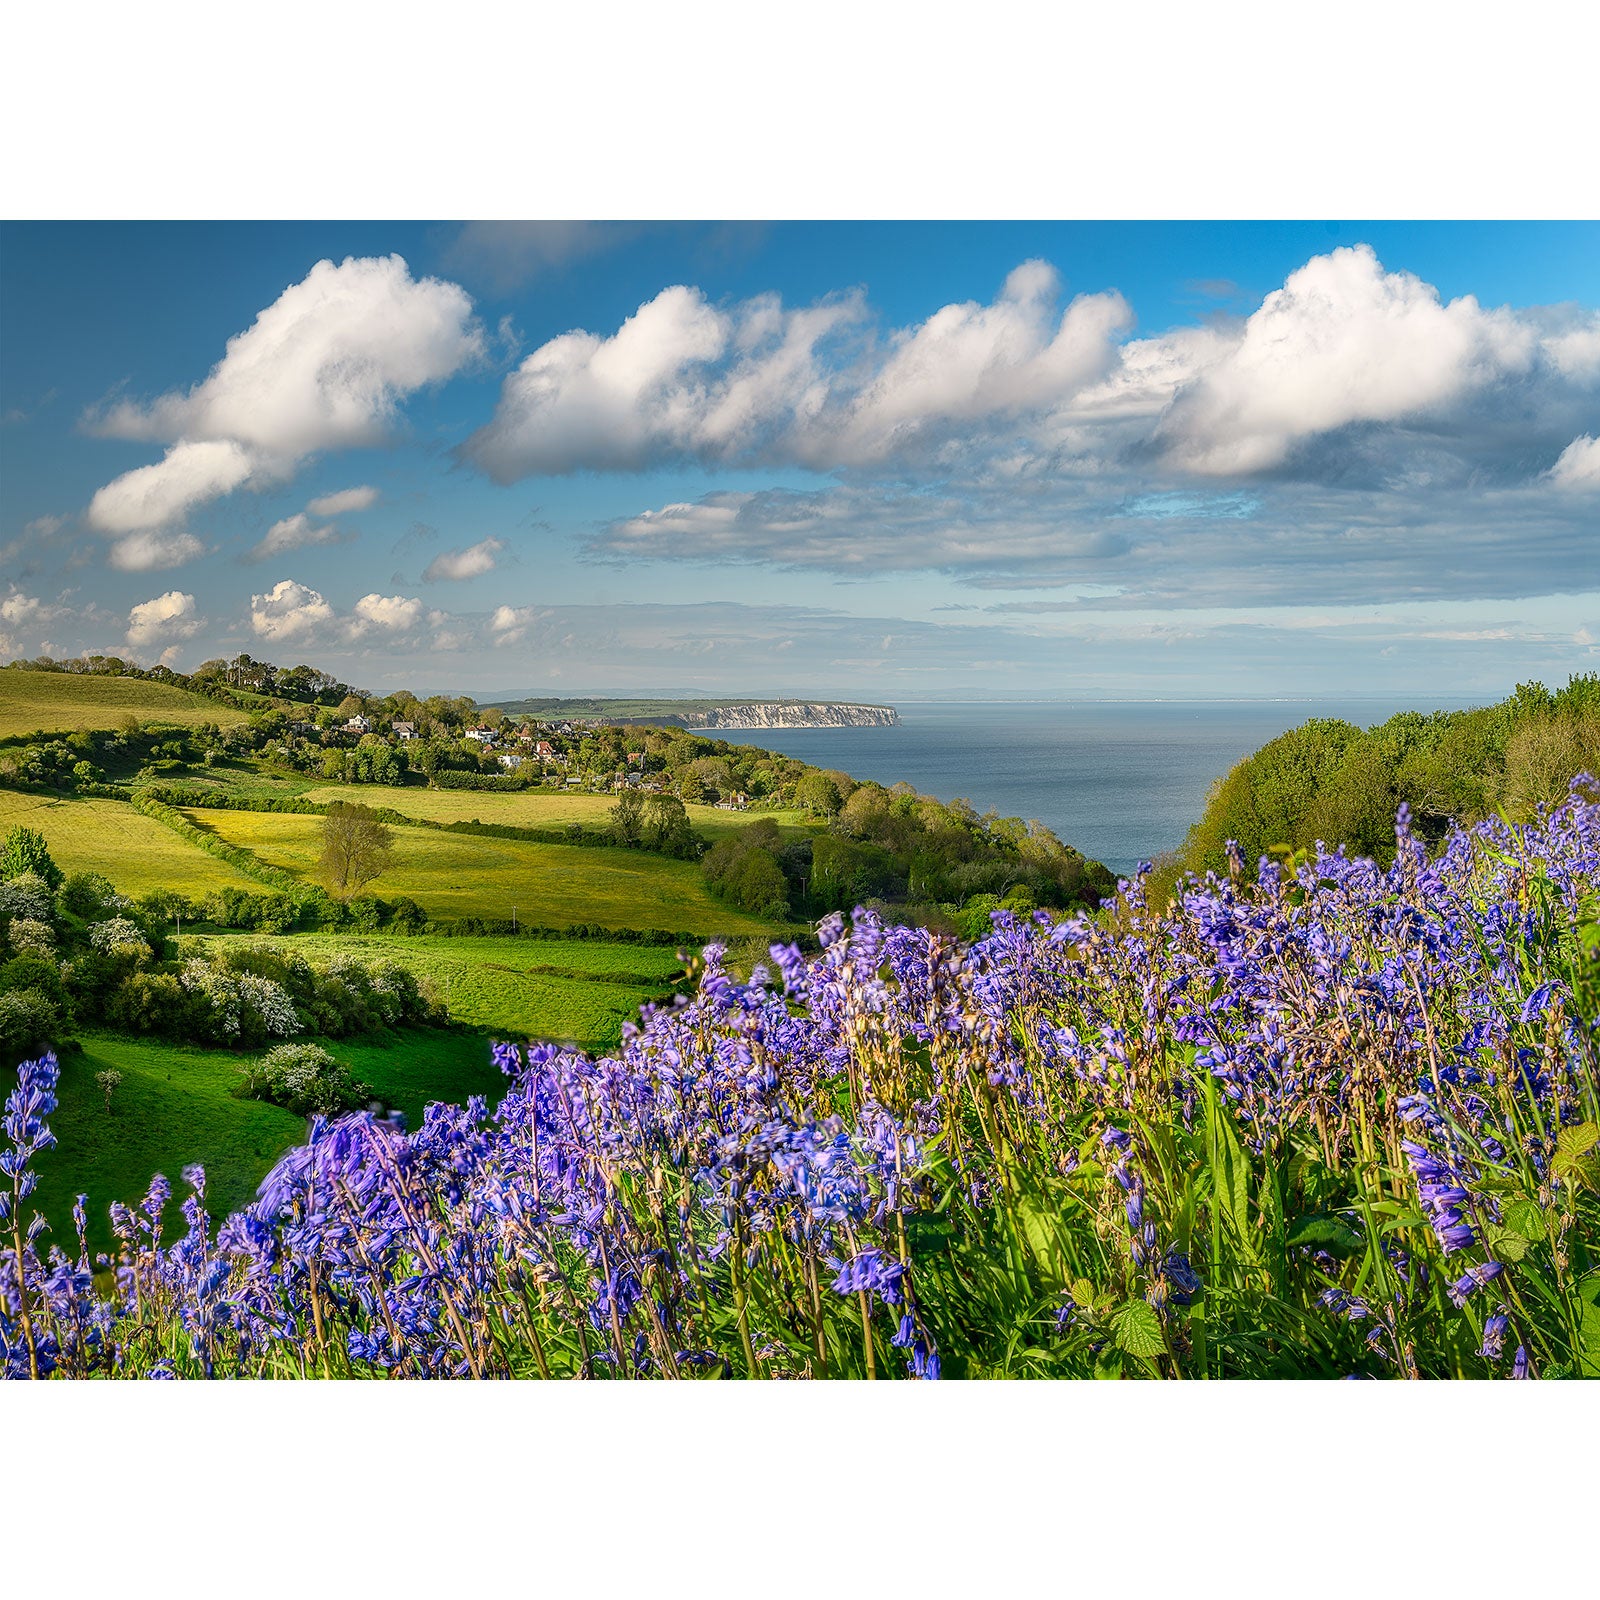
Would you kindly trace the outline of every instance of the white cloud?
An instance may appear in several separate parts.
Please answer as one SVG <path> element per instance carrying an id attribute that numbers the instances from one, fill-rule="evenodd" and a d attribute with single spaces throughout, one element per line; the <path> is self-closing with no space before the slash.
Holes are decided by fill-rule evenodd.
<path id="1" fill-rule="evenodd" d="M 469 547 L 442 553 L 431 562 L 423 574 L 423 581 L 428 582 L 465 580 L 480 576 L 494 569 L 499 553 L 505 549 L 503 541 L 491 537 Z"/>
<path id="2" fill-rule="evenodd" d="M 351 635 L 358 638 L 373 630 L 391 633 L 400 633 L 416 627 L 423 619 L 424 609 L 421 600 L 399 596 L 385 597 L 372 592 L 356 602 L 350 622 Z"/>
<path id="3" fill-rule="evenodd" d="M 88 508 L 87 522 L 97 530 L 114 536 L 180 524 L 193 507 L 239 487 L 262 470 L 261 459 L 234 440 L 197 440 L 179 442 L 169 449 L 162 461 L 127 472 L 96 492 Z"/>
<path id="4" fill-rule="evenodd" d="M 1155 434 L 1174 464 L 1201 474 L 1250 474 L 1280 467 L 1300 441 L 1354 424 L 1389 424 L 1439 418 L 1491 385 L 1527 378 L 1545 353 L 1535 323 L 1506 309 L 1486 309 L 1470 294 L 1445 303 L 1435 288 L 1408 272 L 1386 272 L 1371 247 L 1360 244 L 1311 259 L 1266 298 L 1231 338 L 1153 340 L 1170 363 L 1177 393 Z"/>
<path id="5" fill-rule="evenodd" d="M 857 293 L 786 311 L 776 295 L 761 295 L 723 312 L 697 289 L 680 285 L 664 289 L 607 338 L 573 331 L 541 345 L 505 380 L 495 418 L 468 442 L 464 451 L 498 481 L 584 469 L 619 470 L 665 460 L 786 459 L 821 468 L 884 461 L 940 441 L 952 427 L 984 423 L 1062 401 L 1109 370 L 1130 312 L 1118 294 L 1081 296 L 1058 318 L 1059 279 L 1048 264 L 1030 260 L 1013 271 L 993 305 L 947 305 L 922 324 L 892 334 L 880 354 L 858 335 L 868 313 Z"/>
<path id="6" fill-rule="evenodd" d="M 937 424 L 982 421 L 1050 409 L 1109 372 L 1116 358 L 1115 339 L 1132 321 L 1129 309 L 1119 294 L 1083 295 L 1057 320 L 1060 279 L 1049 263 L 1033 259 L 1014 269 L 993 305 L 950 305 L 896 339 L 892 354 L 834 427 L 823 429 L 836 438 L 836 458 L 845 462 L 889 459 Z"/>
<path id="7" fill-rule="evenodd" d="M 489 625 L 493 642 L 502 645 L 516 644 L 526 635 L 528 628 L 542 615 L 537 607 L 529 606 L 513 607 L 503 604 L 495 609 L 490 618 Z"/>
<path id="8" fill-rule="evenodd" d="M 134 572 L 162 570 L 185 564 L 205 553 L 205 547 L 198 538 L 186 532 L 165 533 L 152 531 L 129 534 L 115 542 L 110 553 L 110 563 L 116 570 Z"/>
<path id="9" fill-rule="evenodd" d="M 1313 480 L 1438 487 L 1470 478 L 1525 479 L 1528 454 L 1555 446 L 1589 425 L 1600 375 L 1600 315 L 1571 305 L 1518 311 L 1483 306 L 1471 295 L 1448 301 L 1414 274 L 1390 270 L 1363 244 L 1307 260 L 1249 316 L 1123 342 L 1132 312 L 1117 293 L 1085 294 L 1060 311 L 1061 284 L 1049 263 L 1029 260 L 1013 270 L 993 303 L 948 304 L 917 325 L 880 333 L 860 295 L 840 295 L 791 311 L 770 294 L 721 308 L 683 284 L 663 290 L 609 337 L 574 331 L 541 345 L 505 380 L 494 418 L 462 450 L 497 482 L 583 470 L 622 471 L 693 460 L 709 465 L 787 464 L 825 471 L 1032 478 L 1092 477 L 1160 459 L 1165 470 L 1192 476 L 1294 474 Z"/>
<path id="10" fill-rule="evenodd" d="M 254 564 L 296 549 L 338 542 L 342 538 L 336 526 L 330 524 L 316 525 L 306 513 L 298 513 L 273 524 L 261 541 L 248 552 L 245 559 Z"/>
<path id="11" fill-rule="evenodd" d="M 483 335 L 471 314 L 471 300 L 458 285 L 429 277 L 415 281 L 401 256 L 321 261 L 257 316 L 251 327 L 228 341 L 226 354 L 205 380 L 186 392 L 171 392 L 145 404 L 124 400 L 86 419 L 90 430 L 108 437 L 169 442 L 164 461 L 126 473 L 96 493 L 89 512 L 90 525 L 111 534 L 165 527 L 180 522 L 196 506 L 243 486 L 283 480 L 310 453 L 381 442 L 406 394 L 450 377 L 483 351 Z"/>
<path id="12" fill-rule="evenodd" d="M 251 599 L 251 621 L 254 632 L 266 641 L 279 642 L 303 638 L 335 620 L 333 609 L 319 592 L 287 579 L 276 584 L 268 593 L 253 595 Z"/>
<path id="13" fill-rule="evenodd" d="M 1589 491 L 1600 489 L 1600 438 L 1586 435 L 1573 440 L 1564 450 L 1548 474 L 1549 481 L 1561 489 L 1572 491 Z"/>
<path id="14" fill-rule="evenodd" d="M 193 595 L 174 590 L 147 601 L 134 605 L 129 612 L 127 644 L 140 650 L 160 644 L 165 651 L 178 642 L 194 637 L 204 625 L 204 620 L 196 616 L 196 601 Z"/>
<path id="15" fill-rule="evenodd" d="M 0 622 L 10 627 L 36 626 L 46 620 L 44 607 L 38 598 L 13 591 L 0 601 Z"/>
<path id="16" fill-rule="evenodd" d="M 377 503 L 380 496 L 379 490 L 372 486 L 360 486 L 336 492 L 311 500 L 306 509 L 312 516 L 329 517 L 367 510 Z"/>

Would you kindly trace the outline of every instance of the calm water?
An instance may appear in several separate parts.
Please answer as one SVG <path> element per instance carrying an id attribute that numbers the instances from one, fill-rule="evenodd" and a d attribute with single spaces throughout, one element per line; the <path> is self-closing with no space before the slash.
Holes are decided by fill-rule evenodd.
<path id="1" fill-rule="evenodd" d="M 901 725 L 893 727 L 722 732 L 713 736 L 770 748 L 811 763 L 888 785 L 902 780 L 942 800 L 964 797 L 979 810 L 1044 821 L 1061 839 L 1124 875 L 1142 860 L 1177 846 L 1204 806 L 1208 786 L 1243 756 L 1311 716 L 1338 716 L 1365 727 L 1405 708 L 1397 700 L 1352 700 L 1335 702 L 934 704 L 900 706 Z"/>

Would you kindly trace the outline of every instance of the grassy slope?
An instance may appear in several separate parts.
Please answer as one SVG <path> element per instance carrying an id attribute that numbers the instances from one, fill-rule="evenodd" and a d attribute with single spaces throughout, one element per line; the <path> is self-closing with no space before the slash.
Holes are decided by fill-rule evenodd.
<path id="1" fill-rule="evenodd" d="M 321 963 L 340 953 L 354 953 L 366 960 L 392 959 L 432 984 L 454 1018 L 508 1037 L 541 1037 L 573 1042 L 589 1050 L 604 1051 L 617 1045 L 623 1021 L 633 1019 L 644 1002 L 665 995 L 681 965 L 674 949 L 658 946 L 612 945 L 599 942 L 497 938 L 354 936 L 339 934 L 298 934 L 270 942 Z"/>
<path id="2" fill-rule="evenodd" d="M 432 917 L 509 917 L 514 904 L 521 922 L 551 927 L 590 923 L 617 929 L 654 928 L 740 934 L 765 932 L 768 924 L 728 907 L 709 896 L 696 864 L 620 849 L 546 845 L 396 827 L 392 862 L 371 888 L 380 895 L 414 897 Z M 198 810 L 186 812 L 195 822 L 309 883 L 315 881 L 322 823 L 317 816 Z"/>
<path id="3" fill-rule="evenodd" d="M 235 887 L 258 893 L 262 886 L 228 865 L 187 844 L 173 832 L 122 803 L 107 800 L 55 799 L 40 795 L 0 790 L 0 835 L 17 823 L 36 829 L 45 837 L 52 856 L 63 872 L 90 870 L 104 874 L 121 892 L 135 896 L 159 888 L 174 888 L 190 895 L 221 887 Z"/>
<path id="4" fill-rule="evenodd" d="M 0 739 L 39 731 L 58 732 L 116 727 L 130 714 L 142 720 L 192 726 L 211 721 L 224 728 L 247 721 L 246 713 L 169 686 L 137 679 L 19 671 L 0 671 Z"/>
<path id="5" fill-rule="evenodd" d="M 71 1249 L 71 1209 L 76 1193 L 88 1193 L 92 1243 L 100 1250 L 111 1246 L 105 1211 L 111 1200 L 138 1201 L 155 1171 L 165 1172 L 182 1199 L 181 1170 L 187 1163 L 200 1162 L 208 1174 L 208 1208 L 215 1217 L 249 1203 L 262 1177 L 281 1153 L 304 1138 L 305 1121 L 280 1108 L 234 1097 L 242 1054 L 95 1034 L 86 1037 L 84 1051 L 63 1056 L 58 1110 L 49 1119 L 59 1143 L 36 1161 L 41 1178 L 34 1204 L 52 1221 L 56 1242 Z M 429 1100 L 457 1103 L 473 1093 L 496 1097 L 504 1080 L 489 1062 L 487 1040 L 472 1033 L 421 1030 L 380 1042 L 331 1042 L 327 1047 L 386 1098 L 401 1106 L 414 1127 Z M 95 1075 L 107 1068 L 123 1073 L 108 1115 Z M 8 1092 L 13 1080 L 10 1072 L 0 1072 L 0 1082 Z M 168 1219 L 182 1226 L 175 1205 Z"/>
<path id="6" fill-rule="evenodd" d="M 410 816 L 442 822 L 473 821 L 543 829 L 559 829 L 575 823 L 594 830 L 608 826 L 616 798 L 610 795 L 554 791 L 503 793 L 332 784 L 309 790 L 305 798 L 318 802 L 343 801 L 386 806 Z M 731 812 L 704 805 L 686 806 L 692 826 L 712 839 L 732 832 L 768 816 L 788 832 L 813 831 L 815 827 L 801 811 Z"/>

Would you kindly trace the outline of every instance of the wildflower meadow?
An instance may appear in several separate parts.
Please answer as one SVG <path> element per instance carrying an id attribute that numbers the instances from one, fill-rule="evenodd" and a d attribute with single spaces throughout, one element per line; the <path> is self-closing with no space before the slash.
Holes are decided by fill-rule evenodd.
<path id="1" fill-rule="evenodd" d="M 29 1207 L 60 1068 L 50 1054 L 24 1064 L 6 1107 L 0 1163 L 0 1370 L 13 1377 L 648 1378 L 1564 1378 L 1600 1375 L 1600 1101 L 1600 808 L 1588 779 L 1530 824 L 1491 819 L 1429 853 L 1400 811 L 1392 866 L 1321 849 L 1187 881 L 1157 905 L 1140 874 L 1102 912 L 1061 921 L 995 911 L 990 935 L 969 943 L 857 913 L 824 921 L 819 958 L 782 945 L 744 983 L 707 947 L 694 997 L 646 1010 L 615 1053 L 597 1057 L 549 1045 L 494 1047 L 509 1087 L 499 1104 L 431 1105 L 415 1130 L 365 1112 L 324 1121 L 268 1175 L 253 1206 L 213 1224 L 197 1167 L 178 1206 L 159 1175 L 139 1208 L 112 1207 L 116 1253 L 90 1258 L 82 1196 L 67 1230 Z"/>

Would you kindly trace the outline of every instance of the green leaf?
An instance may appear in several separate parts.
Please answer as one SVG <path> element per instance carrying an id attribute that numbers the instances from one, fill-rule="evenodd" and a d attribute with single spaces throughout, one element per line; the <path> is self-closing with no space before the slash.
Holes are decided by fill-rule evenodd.
<path id="1" fill-rule="evenodd" d="M 1544 1210 L 1533 1200 L 1524 1198 L 1513 1203 L 1506 1208 L 1505 1217 L 1507 1227 L 1530 1242 L 1540 1242 L 1547 1239 L 1548 1233 Z"/>
<path id="2" fill-rule="evenodd" d="M 1291 1247 L 1304 1246 L 1322 1250 L 1339 1258 L 1345 1258 L 1360 1253 L 1364 1247 L 1362 1235 L 1345 1220 L 1331 1213 L 1312 1213 L 1296 1219 L 1290 1226 L 1284 1242 Z"/>
<path id="3" fill-rule="evenodd" d="M 1166 1352 L 1166 1344 L 1159 1316 L 1145 1301 L 1128 1301 L 1114 1312 L 1111 1321 L 1113 1336 L 1118 1347 L 1128 1354 L 1143 1359 L 1153 1359 Z"/>
<path id="4" fill-rule="evenodd" d="M 1491 1241 L 1491 1250 L 1495 1257 L 1510 1262 L 1520 1261 L 1525 1254 L 1528 1246 L 1528 1240 L 1520 1233 L 1507 1228 L 1493 1230 Z"/>
<path id="5" fill-rule="evenodd" d="M 1600 1142 L 1600 1123 L 1586 1121 L 1580 1124 L 1561 1129 L 1557 1138 L 1557 1156 L 1575 1162 Z"/>
<path id="6" fill-rule="evenodd" d="M 1577 1370 L 1582 1377 L 1600 1377 L 1600 1272 L 1591 1272 L 1575 1286 L 1581 1305 L 1581 1318 L 1577 1343 Z"/>

